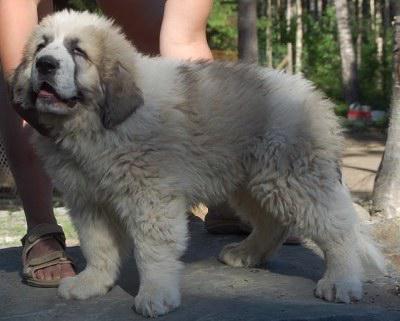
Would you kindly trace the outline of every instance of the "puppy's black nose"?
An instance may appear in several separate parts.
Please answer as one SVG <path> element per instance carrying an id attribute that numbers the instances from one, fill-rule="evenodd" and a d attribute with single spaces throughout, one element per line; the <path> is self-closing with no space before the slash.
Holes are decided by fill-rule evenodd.
<path id="1" fill-rule="evenodd" d="M 41 74 L 46 75 L 50 74 L 54 74 L 59 67 L 59 61 L 54 58 L 54 57 L 47 55 L 39 58 L 36 62 L 36 67 Z"/>

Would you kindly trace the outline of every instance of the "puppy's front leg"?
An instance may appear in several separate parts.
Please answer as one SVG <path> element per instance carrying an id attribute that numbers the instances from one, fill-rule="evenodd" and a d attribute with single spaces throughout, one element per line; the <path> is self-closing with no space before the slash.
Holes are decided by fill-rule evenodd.
<path id="1" fill-rule="evenodd" d="M 111 221 L 100 209 L 88 208 L 83 209 L 75 209 L 70 212 L 75 213 L 72 218 L 78 233 L 82 252 L 87 262 L 87 266 L 82 272 L 75 276 L 62 279 L 58 289 L 58 294 L 62 297 L 68 299 L 84 299 L 105 294 L 114 284 L 118 276 L 121 258 L 125 256 L 129 250 L 129 245 L 124 233 L 121 233 L 121 229 L 116 223 Z"/>
<path id="2" fill-rule="evenodd" d="M 166 203 L 154 205 L 154 203 L 141 209 L 135 218 L 132 227 L 132 234 L 134 239 L 135 251 L 135 257 L 140 277 L 140 286 L 138 294 L 135 298 L 134 305 L 136 311 L 141 314 L 148 317 L 153 317 L 165 314 L 174 309 L 180 305 L 180 275 L 183 265 L 179 260 L 186 247 L 187 239 L 187 226 L 184 202 L 175 199 Z"/>

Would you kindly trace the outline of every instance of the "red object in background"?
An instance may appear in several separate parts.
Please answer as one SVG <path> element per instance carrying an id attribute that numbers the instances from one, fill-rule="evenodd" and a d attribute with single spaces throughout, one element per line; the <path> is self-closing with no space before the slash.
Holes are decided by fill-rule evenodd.
<path id="1" fill-rule="evenodd" d="M 347 114 L 347 118 L 350 120 L 365 120 L 370 121 L 371 119 L 371 111 L 352 110 L 351 110 L 349 110 Z"/>

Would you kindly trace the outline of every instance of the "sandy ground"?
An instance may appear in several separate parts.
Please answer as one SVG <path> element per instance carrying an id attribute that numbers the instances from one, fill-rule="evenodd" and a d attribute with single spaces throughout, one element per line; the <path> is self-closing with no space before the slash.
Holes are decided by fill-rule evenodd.
<path id="1" fill-rule="evenodd" d="M 383 135 L 378 133 L 346 134 L 345 147 L 342 162 L 343 160 L 342 171 L 344 180 L 350 189 L 355 200 L 365 201 L 370 199 L 372 194 L 375 176 L 381 160 L 384 149 L 385 140 Z"/>

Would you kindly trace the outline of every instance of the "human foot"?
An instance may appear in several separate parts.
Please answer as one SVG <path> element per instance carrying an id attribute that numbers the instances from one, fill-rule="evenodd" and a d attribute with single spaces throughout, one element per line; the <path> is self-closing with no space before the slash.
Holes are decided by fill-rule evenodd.
<path id="1" fill-rule="evenodd" d="M 43 268 L 35 271 L 35 275 L 37 279 L 42 280 L 58 280 L 62 278 L 67 277 L 75 276 L 75 272 L 73 267 L 71 263 L 67 263 L 63 264 L 58 264 Z M 27 256 L 27 261 L 52 253 L 56 251 L 63 251 L 63 249 L 59 242 L 54 239 L 46 239 L 48 240 L 43 240 L 36 244 L 29 252 Z"/>
<path id="2" fill-rule="evenodd" d="M 67 277 L 75 276 L 74 268 L 72 263 L 65 254 L 65 237 L 60 226 L 48 224 L 41 224 L 31 229 L 27 235 L 22 241 L 24 245 L 22 260 L 24 268 L 23 273 L 24 280 L 30 285 L 44 287 L 57 287 L 61 279 Z"/>

